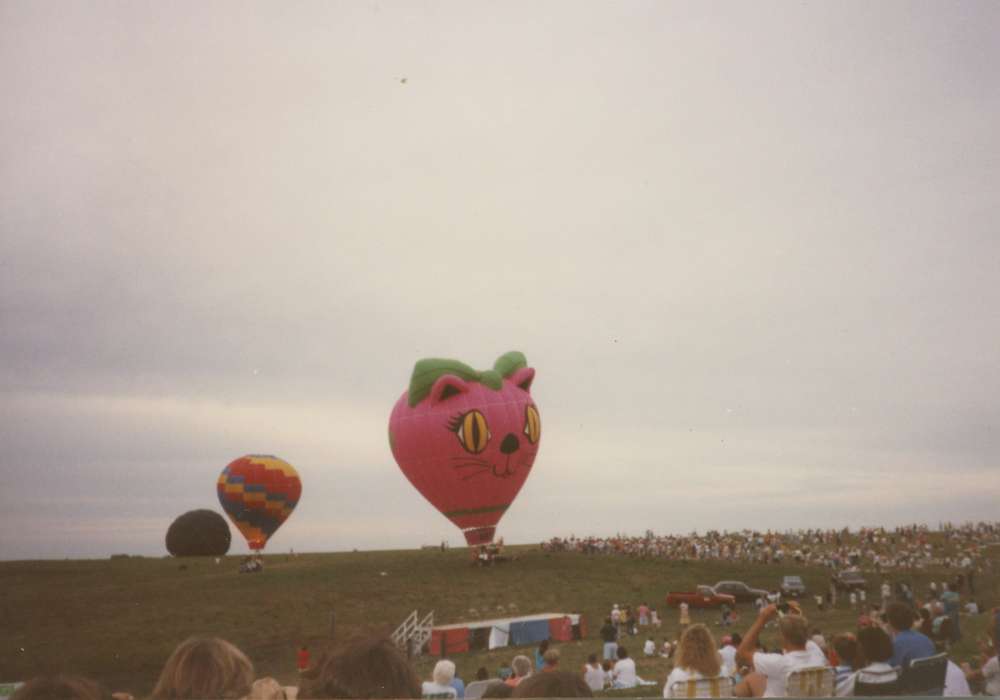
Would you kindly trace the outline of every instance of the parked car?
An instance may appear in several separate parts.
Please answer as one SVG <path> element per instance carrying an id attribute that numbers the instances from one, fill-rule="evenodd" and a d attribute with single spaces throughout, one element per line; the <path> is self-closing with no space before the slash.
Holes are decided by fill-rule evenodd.
<path id="1" fill-rule="evenodd" d="M 837 588 L 844 591 L 861 590 L 867 590 L 867 583 L 862 574 L 859 570 L 851 569 L 837 572 L 834 576 L 834 583 Z"/>
<path id="2" fill-rule="evenodd" d="M 666 601 L 668 606 L 678 607 L 681 602 L 686 602 L 690 608 L 716 608 L 726 604 L 734 606 L 736 601 L 732 595 L 717 593 L 712 587 L 700 584 L 694 592 L 671 592 L 667 594 Z"/>
<path id="3" fill-rule="evenodd" d="M 743 582 L 737 581 L 719 581 L 712 587 L 715 592 L 719 594 L 725 594 L 733 596 L 736 602 L 754 602 L 759 598 L 768 596 L 768 591 L 761 589 L 752 588 Z"/>
<path id="4" fill-rule="evenodd" d="M 806 587 L 800 576 L 794 575 L 787 575 L 783 577 L 780 589 L 783 596 L 792 597 L 798 598 L 806 593 Z"/>

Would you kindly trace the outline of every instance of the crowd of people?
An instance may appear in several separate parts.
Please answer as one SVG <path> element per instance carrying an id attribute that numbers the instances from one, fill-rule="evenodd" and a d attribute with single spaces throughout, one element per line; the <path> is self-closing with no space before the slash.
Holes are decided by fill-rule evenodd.
<path id="1" fill-rule="evenodd" d="M 191 638 L 178 645 L 166 662 L 151 695 L 153 700 L 208 698 L 271 700 L 322 698 L 421 698 L 445 700 L 479 697 L 579 697 L 610 689 L 625 689 L 658 683 L 641 678 L 630 648 L 641 649 L 641 656 L 666 659 L 671 669 L 662 687 L 663 697 L 700 697 L 728 692 L 739 697 L 784 697 L 790 671 L 825 668 L 835 681 L 830 693 L 839 696 L 913 694 L 905 682 L 912 661 L 933 656 L 961 638 L 960 612 L 989 615 L 989 636 L 979 641 L 979 657 L 968 664 L 947 660 L 943 694 L 966 697 L 974 692 L 1000 697 L 1000 667 L 996 653 L 1000 640 L 1000 610 L 981 611 L 974 599 L 962 606 L 959 591 L 974 592 L 975 575 L 992 572 L 982 549 L 1000 539 L 1000 523 L 978 523 L 959 526 L 944 524 L 934 538 L 925 527 L 869 528 L 858 531 L 808 530 L 789 533 L 707 533 L 703 535 L 555 539 L 545 544 L 545 549 L 609 555 L 758 562 L 793 561 L 837 567 L 862 565 L 881 571 L 930 567 L 950 570 L 945 582 L 930 584 L 922 602 L 915 601 L 916 591 L 897 575 L 894 588 L 884 576 L 877 601 L 853 597 L 850 604 L 858 613 L 856 627 L 827 638 L 809 623 L 799 603 L 782 602 L 778 592 L 758 600 L 756 617 L 743 634 L 729 632 L 739 618 L 726 606 L 718 623 L 726 634 L 717 642 L 708 625 L 694 624 L 685 603 L 678 609 L 680 633 L 677 640 L 643 638 L 640 633 L 658 631 L 663 623 L 657 610 L 644 602 L 635 607 L 613 605 L 598 634 L 601 645 L 581 668 L 564 669 L 559 649 L 543 641 L 532 657 L 521 653 L 493 674 L 481 667 L 467 687 L 450 658 L 438 661 L 428 679 L 421 680 L 411 660 L 387 637 L 369 637 L 354 640 L 313 659 L 305 646 L 298 650 L 299 684 L 287 687 L 270 677 L 258 678 L 249 657 L 231 643 L 217 638 Z M 34 678 L 18 688 L 10 700 L 77 698 L 81 700 L 132 700 L 128 693 L 113 693 L 94 680 L 66 675 Z M 759 639 L 766 627 L 776 627 L 781 648 L 767 650 Z M 817 609 L 824 610 L 823 595 L 817 597 Z M 832 584 L 828 598 L 837 594 Z"/>
<path id="2" fill-rule="evenodd" d="M 793 562 L 839 569 L 851 566 L 870 568 L 877 571 L 918 570 L 936 567 L 975 572 L 982 566 L 991 566 L 991 562 L 981 556 L 982 548 L 1000 539 L 1000 522 L 979 522 L 960 525 L 941 523 L 936 538 L 927 526 L 915 525 L 893 528 L 863 528 L 853 532 L 847 528 L 836 530 L 807 529 L 780 533 L 754 531 L 693 533 L 686 535 L 657 535 L 649 531 L 639 538 L 620 535 L 610 537 L 556 537 L 542 544 L 545 550 L 677 560 L 719 560 L 728 562 L 773 563 Z"/>
<path id="3" fill-rule="evenodd" d="M 271 677 L 257 678 L 251 659 L 233 644 L 218 638 L 191 638 L 178 645 L 164 665 L 151 696 L 152 700 L 177 700 L 203 698 L 270 700 L 322 698 L 424 698 L 428 700 L 460 700 L 466 697 L 585 697 L 609 688 L 624 689 L 657 683 L 643 680 L 624 642 L 628 638 L 627 614 L 616 606 L 617 622 L 609 614 L 600 633 L 603 644 L 603 658 L 592 652 L 582 669 L 563 669 L 560 650 L 545 640 L 531 656 L 518 654 L 494 676 L 483 666 L 468 684 L 456 675 L 456 664 L 448 658 L 437 662 L 429 679 L 420 679 L 411 660 L 387 637 L 367 637 L 353 640 L 313 661 L 304 646 L 298 652 L 300 678 L 298 686 L 286 687 Z M 818 629 L 811 627 L 800 606 L 795 602 L 765 605 L 744 634 L 726 634 L 718 642 L 706 624 L 686 624 L 678 640 L 658 647 L 648 638 L 642 654 L 669 658 L 673 666 L 662 688 L 663 698 L 716 696 L 721 692 L 739 697 L 783 697 L 793 692 L 786 686 L 791 672 L 823 669 L 832 680 L 831 693 L 837 696 L 914 694 L 914 689 L 906 685 L 907 671 L 916 660 L 935 656 L 935 643 L 920 631 L 922 620 L 911 604 L 892 600 L 878 618 L 870 619 L 855 630 L 834 635 L 828 642 Z M 970 696 L 974 691 L 1000 697 L 1000 666 L 996 655 L 1000 636 L 1000 608 L 987 612 L 990 617 L 989 639 L 981 640 L 978 663 L 959 665 L 948 659 L 943 682 L 944 696 Z M 110 693 L 97 682 L 81 677 L 59 676 L 33 679 L 18 689 L 10 700 L 47 700 L 51 698 L 77 698 L 81 700 L 131 700 L 127 693 Z M 776 626 L 781 648 L 767 650 L 759 640 L 763 629 Z"/>
<path id="4" fill-rule="evenodd" d="M 935 654 L 934 643 L 916 628 L 917 617 L 911 607 L 899 602 L 888 605 L 884 623 L 864 626 L 855 632 L 836 635 L 829 645 L 794 606 L 783 615 L 778 605 L 767 605 L 744 635 L 726 635 L 717 646 L 710 630 L 703 624 L 688 625 L 674 645 L 666 641 L 660 650 L 643 649 L 647 656 L 657 653 L 673 660 L 673 667 L 663 687 L 663 697 L 673 697 L 679 683 L 723 677 L 733 684 L 732 693 L 739 697 L 784 697 L 786 674 L 798 668 L 828 666 L 835 671 L 837 696 L 851 696 L 859 685 L 881 685 L 879 696 L 901 692 L 901 673 L 913 659 Z M 289 698 L 423 698 L 445 700 L 464 698 L 465 682 L 456 676 L 455 663 L 444 658 L 435 665 L 431 679 L 421 682 L 408 658 L 387 638 L 359 639 L 309 665 L 305 647 L 299 653 L 301 680 L 298 688 L 285 688 L 273 678 L 256 678 L 251 660 L 225 639 L 192 638 L 179 645 L 167 660 L 152 693 L 153 700 L 177 700 L 187 698 L 249 698 L 253 700 L 283 700 Z M 561 670 L 559 650 L 543 642 L 533 659 L 519 654 L 492 681 L 486 669 L 480 667 L 476 680 L 486 684 L 479 697 L 583 697 L 607 688 L 628 688 L 653 684 L 638 677 L 636 666 L 624 644 L 606 641 L 612 634 L 617 641 L 618 628 L 609 616 L 601 633 L 605 658 L 600 662 L 595 652 L 578 674 Z M 985 695 L 1000 695 L 1000 671 L 996 653 L 1000 624 L 1000 611 L 994 608 L 992 638 L 980 646 L 982 658 L 977 666 L 949 664 L 944 695 L 971 695 L 970 683 L 980 685 Z M 56 697 L 86 700 L 128 700 L 128 694 L 109 692 L 93 680 L 69 676 L 33 679 L 19 689 L 11 700 L 37 700 Z M 761 630 L 776 619 L 782 648 L 768 653 L 758 642 Z"/>

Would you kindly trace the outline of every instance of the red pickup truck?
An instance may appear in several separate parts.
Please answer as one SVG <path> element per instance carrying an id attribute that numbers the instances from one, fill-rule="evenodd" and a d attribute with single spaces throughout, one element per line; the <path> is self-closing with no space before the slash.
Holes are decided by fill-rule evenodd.
<path id="1" fill-rule="evenodd" d="M 666 599 L 667 606 L 677 607 L 682 602 L 686 602 L 690 608 L 710 608 L 721 607 L 724 603 L 735 608 L 735 599 L 733 595 L 716 593 L 710 586 L 700 585 L 695 592 L 668 592 Z"/>

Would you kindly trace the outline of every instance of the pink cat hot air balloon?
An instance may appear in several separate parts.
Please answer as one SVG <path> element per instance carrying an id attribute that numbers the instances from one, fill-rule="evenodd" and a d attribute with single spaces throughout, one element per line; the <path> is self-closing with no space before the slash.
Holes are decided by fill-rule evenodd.
<path id="1" fill-rule="evenodd" d="M 530 472 L 537 453 L 541 434 L 540 415 L 530 393 L 534 372 L 521 352 L 511 352 L 499 357 L 492 370 L 479 371 L 454 360 L 426 359 L 416 362 L 408 389 L 397 402 L 390 417 L 389 440 L 394 457 L 406 477 L 427 500 L 462 530 L 469 546 L 492 542 L 497 524 L 520 490 Z"/>

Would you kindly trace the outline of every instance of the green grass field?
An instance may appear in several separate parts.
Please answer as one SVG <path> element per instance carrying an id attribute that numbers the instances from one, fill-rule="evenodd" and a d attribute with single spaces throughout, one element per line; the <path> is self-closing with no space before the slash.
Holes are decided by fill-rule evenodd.
<path id="1" fill-rule="evenodd" d="M 330 613 L 335 610 L 338 640 L 360 632 L 391 632 L 412 610 L 433 611 L 438 625 L 469 620 L 472 607 L 483 618 L 496 617 L 498 606 L 516 605 L 518 614 L 541 612 L 583 612 L 590 632 L 586 640 L 559 645 L 565 669 L 578 670 L 589 653 L 601 651 L 597 632 L 612 603 L 637 605 L 644 600 L 666 620 L 654 640 L 677 637 L 677 612 L 663 606 L 665 593 L 723 579 L 741 579 L 754 586 L 777 588 L 782 574 L 799 573 L 811 590 L 824 590 L 829 575 L 825 569 L 778 565 L 734 565 L 715 562 L 671 562 L 563 553 L 546 554 L 537 547 L 508 548 L 518 560 L 488 568 L 472 567 L 465 549 L 267 556 L 263 574 L 237 575 L 238 557 L 225 557 L 219 566 L 210 559 L 133 558 L 108 560 L 0 562 L 0 681 L 14 681 L 59 671 L 81 673 L 140 696 L 148 694 L 173 646 L 190 635 L 215 635 L 231 640 L 250 655 L 259 675 L 271 675 L 288 684 L 296 684 L 295 652 L 299 644 L 308 644 L 315 655 L 329 644 Z M 811 622 L 828 634 L 853 629 L 857 616 L 841 601 L 839 609 L 820 613 L 807 600 L 805 610 Z M 509 649 L 456 656 L 460 676 L 469 680 L 480 665 L 494 671 L 522 649 Z M 953 657 L 963 661 L 975 655 L 975 639 L 985 631 L 986 617 L 962 617 L 964 640 L 953 649 Z M 666 661 L 641 659 L 642 635 L 629 645 L 642 677 L 662 684 L 670 668 Z M 976 599 L 984 606 L 1000 605 L 1000 583 L 995 575 L 978 578 Z M 945 571 L 903 576 L 921 593 L 929 580 L 944 580 Z M 753 608 L 743 604 L 735 630 L 744 631 L 753 619 Z M 718 631 L 716 611 L 693 611 L 694 620 L 708 622 Z M 427 677 L 435 660 L 424 658 L 416 662 L 422 676 Z M 993 546 L 994 571 L 1000 570 L 1000 552 Z M 777 644 L 772 631 L 763 638 L 768 647 Z M 880 579 L 868 577 L 874 593 Z"/>

